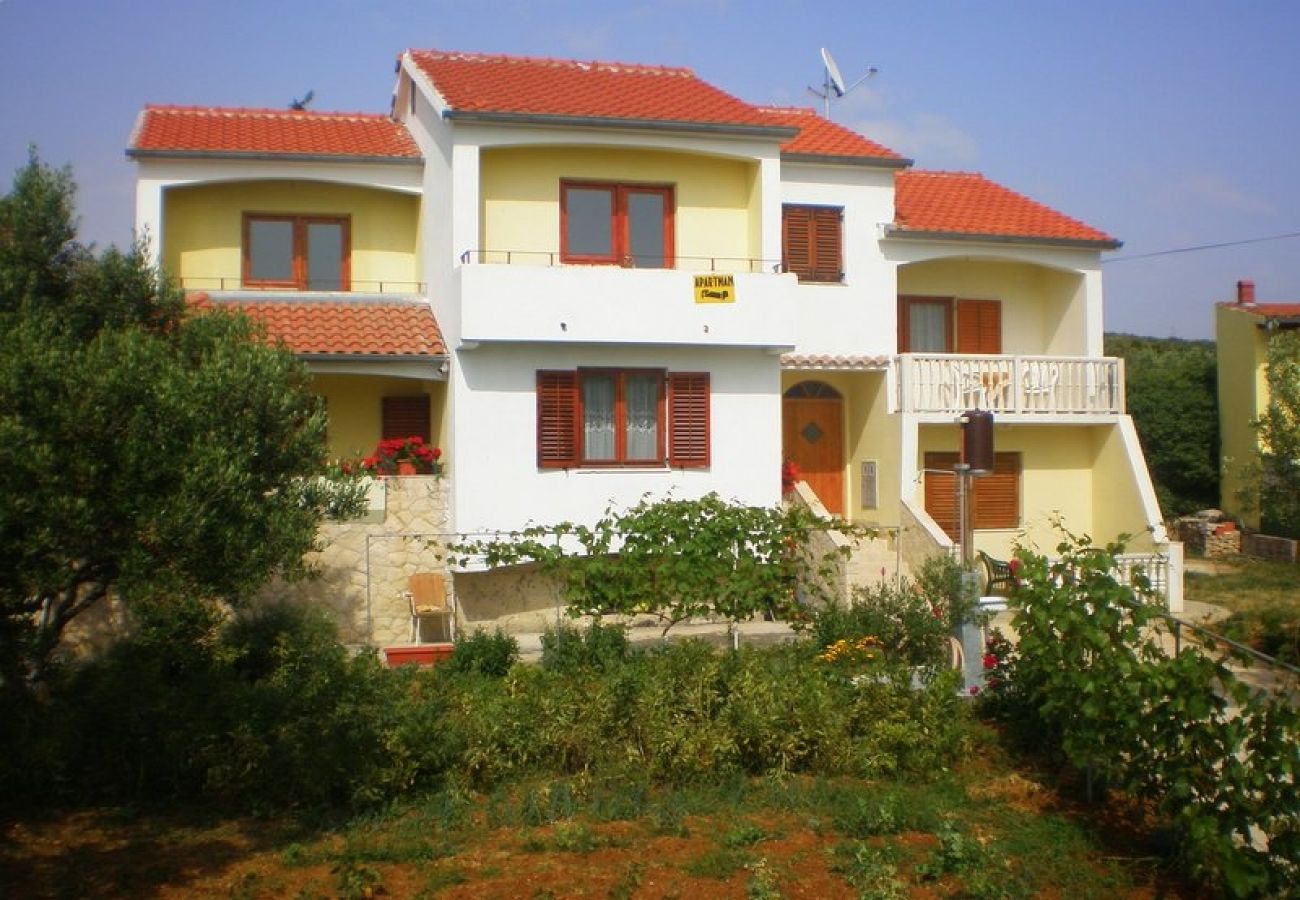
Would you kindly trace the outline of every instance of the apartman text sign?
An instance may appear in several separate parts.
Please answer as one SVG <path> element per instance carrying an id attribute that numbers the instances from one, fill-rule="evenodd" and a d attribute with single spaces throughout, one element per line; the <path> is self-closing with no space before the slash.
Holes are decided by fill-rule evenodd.
<path id="1" fill-rule="evenodd" d="M 727 274 L 694 275 L 695 297 L 695 303 L 734 303 L 736 298 L 734 275 Z"/>

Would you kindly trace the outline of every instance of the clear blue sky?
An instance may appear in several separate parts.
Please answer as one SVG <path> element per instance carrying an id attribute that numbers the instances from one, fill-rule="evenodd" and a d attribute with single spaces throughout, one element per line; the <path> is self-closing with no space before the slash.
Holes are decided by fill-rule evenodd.
<path id="1" fill-rule="evenodd" d="M 1100 0 L 852 3 L 710 0 L 497 1 L 489 0 L 122 0 L 0 0 L 0 173 L 5 187 L 34 142 L 47 162 L 72 165 L 79 183 L 83 238 L 103 245 L 130 241 L 134 169 L 122 154 L 137 113 L 146 102 L 281 107 L 313 88 L 319 110 L 387 111 L 397 53 L 409 47 L 585 58 L 689 66 L 705 79 L 750 102 L 815 105 L 805 86 L 820 83 L 819 47 L 829 46 L 849 80 L 874 65 L 881 73 L 834 108 L 831 116 L 933 169 L 975 170 L 1114 234 L 1126 243 L 1106 265 L 1107 329 L 1165 337 L 1209 337 L 1214 300 L 1231 299 L 1237 278 L 1254 278 L 1261 299 L 1300 301 L 1300 238 L 1123 262 L 1137 254 L 1300 231 L 1300 3 Z"/>

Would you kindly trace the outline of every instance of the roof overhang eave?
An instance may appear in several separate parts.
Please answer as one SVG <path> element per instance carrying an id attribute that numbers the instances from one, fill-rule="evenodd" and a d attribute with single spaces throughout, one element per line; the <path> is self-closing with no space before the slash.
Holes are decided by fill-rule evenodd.
<path id="1" fill-rule="evenodd" d="M 294 351 L 294 356 L 305 362 L 355 362 L 378 363 L 388 362 L 397 363 L 426 363 L 437 366 L 449 360 L 448 354 L 407 354 L 325 353 L 319 352 L 311 353 Z"/>
<path id="2" fill-rule="evenodd" d="M 447 120 L 469 124 L 491 124 L 646 130 L 655 131 L 763 139 L 785 142 L 799 134 L 797 129 L 785 126 L 768 126 L 722 123 L 624 118 L 458 110 L 449 108 L 442 114 Z"/>
<path id="3" fill-rule="evenodd" d="M 782 162 L 833 165 L 844 165 L 888 169 L 903 169 L 912 166 L 914 161 L 910 159 L 898 157 L 868 157 L 782 152 L 781 156 Z"/>
<path id="4" fill-rule="evenodd" d="M 927 240 L 953 242 L 1014 244 L 1073 249 L 1084 249 L 1101 251 L 1117 249 L 1123 245 L 1122 241 L 1111 239 L 1104 240 L 1056 238 L 1033 236 L 977 233 L 910 230 L 890 225 L 885 228 L 885 238 Z"/>
<path id="5" fill-rule="evenodd" d="M 125 152 L 127 157 L 136 160 L 161 159 L 203 160 L 229 160 L 279 162 L 357 163 L 370 164 L 423 166 L 423 157 L 334 154 L 314 154 L 224 151 L 182 150 L 159 150 L 128 147 Z"/>

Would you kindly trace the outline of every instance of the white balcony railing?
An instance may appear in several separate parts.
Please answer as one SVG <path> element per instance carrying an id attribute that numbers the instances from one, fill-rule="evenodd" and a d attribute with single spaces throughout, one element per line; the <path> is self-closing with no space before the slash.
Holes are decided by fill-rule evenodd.
<path id="1" fill-rule="evenodd" d="M 902 354 L 899 358 L 899 407 L 902 412 L 957 414 L 976 407 L 999 414 L 1038 417 L 1078 415 L 1116 415 L 1125 412 L 1123 359 L 1113 358 L 1092 358 L 1045 356 L 985 356 L 942 354 Z"/>

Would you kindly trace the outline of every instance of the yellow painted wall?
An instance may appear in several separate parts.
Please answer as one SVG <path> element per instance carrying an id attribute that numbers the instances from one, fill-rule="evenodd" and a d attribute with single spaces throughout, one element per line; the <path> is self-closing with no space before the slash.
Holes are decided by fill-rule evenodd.
<path id="1" fill-rule="evenodd" d="M 954 259 L 945 259 L 906 265 L 898 269 L 898 293 L 980 299 L 996 299 L 1002 302 L 1003 353 L 1011 355 L 1081 355 L 1085 348 L 1082 276 L 1023 263 Z"/>
<path id="2" fill-rule="evenodd" d="M 744 260 L 759 257 L 757 163 L 675 153 L 599 148 L 526 147 L 483 150 L 481 157 L 481 249 L 496 251 L 510 250 L 557 254 L 560 248 L 560 179 L 669 184 L 675 186 L 675 250 L 680 269 L 697 267 L 688 257 L 726 257 Z M 522 256 L 517 262 L 548 261 L 540 254 L 534 261 Z"/>
<path id="3" fill-rule="evenodd" d="M 344 459 L 367 456 L 372 453 L 381 436 L 381 401 L 383 397 L 424 393 L 429 395 L 431 407 L 431 430 L 445 451 L 447 444 L 441 436 L 445 434 L 445 414 L 446 392 L 445 383 L 373 376 L 318 374 L 313 377 L 313 389 L 326 399 L 329 417 L 328 440 L 330 454 L 334 458 Z M 444 462 L 451 462 L 445 455 Z"/>
<path id="4" fill-rule="evenodd" d="M 198 289 L 238 289 L 242 270 L 242 225 L 244 212 L 335 215 L 350 215 L 352 289 L 356 291 L 378 291 L 381 283 L 387 292 L 415 292 L 421 280 L 417 253 L 419 197 L 393 192 L 307 181 L 254 181 L 170 188 L 165 193 L 161 260 L 168 271 L 183 280 L 183 286 Z"/>
<path id="5" fill-rule="evenodd" d="M 1134 552 L 1149 552 L 1155 549 L 1151 534 L 1147 530 L 1147 523 L 1125 445 L 1118 426 L 1096 426 L 1092 429 L 1095 458 L 1093 470 L 1093 501 L 1094 519 L 1091 534 L 1097 542 L 1109 542 L 1122 534 L 1129 534 L 1128 549 Z"/>
<path id="6" fill-rule="evenodd" d="M 1216 342 L 1222 475 L 1220 501 L 1223 510 L 1243 517 L 1250 527 L 1258 528 L 1258 509 L 1246 509 L 1236 495 L 1246 485 L 1243 468 L 1255 458 L 1258 447 L 1256 430 L 1251 423 L 1262 414 L 1268 403 L 1267 378 L 1267 332 L 1260 328 L 1261 319 L 1256 315 L 1228 304 L 1216 306 Z"/>
<path id="7" fill-rule="evenodd" d="M 1021 495 L 1021 523 L 1018 529 L 976 531 L 975 547 L 1005 559 L 1017 543 L 1027 543 L 1043 551 L 1053 551 L 1061 536 L 1050 524 L 1057 517 L 1073 533 L 1088 533 L 1102 541 L 1114 539 L 1108 521 L 1137 521 L 1140 529 L 1145 523 L 1131 475 L 1098 468 L 1099 431 L 1114 431 L 1114 426 L 996 425 L 994 438 L 995 452 L 1020 452 L 1022 468 Z M 957 451 L 960 435 L 956 425 L 924 425 L 920 427 L 918 467 L 923 465 L 924 452 Z M 1098 514 L 1103 505 L 1109 505 L 1107 516 Z"/>

